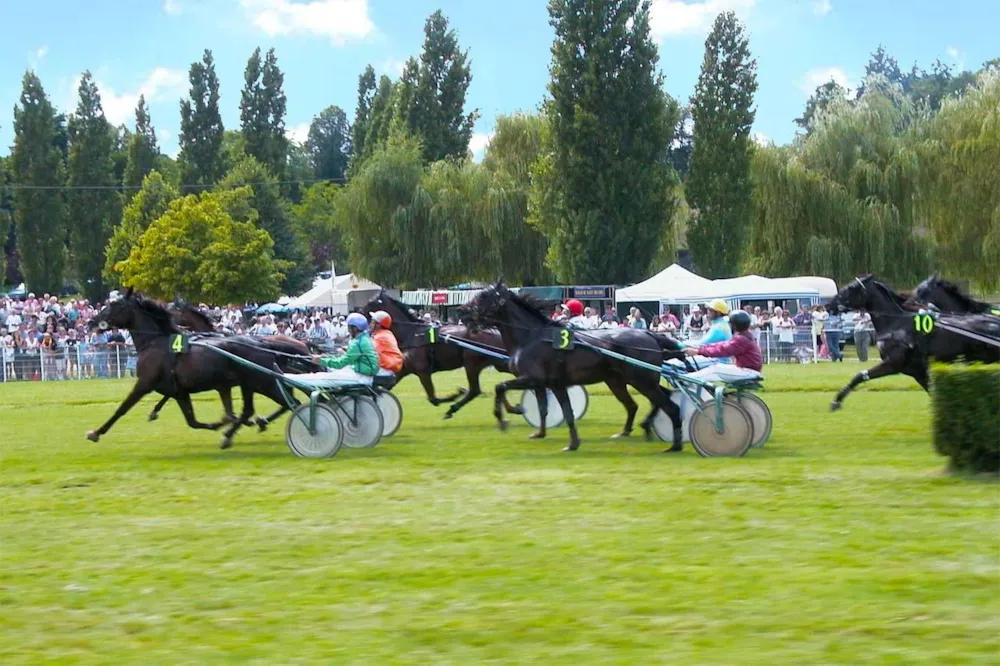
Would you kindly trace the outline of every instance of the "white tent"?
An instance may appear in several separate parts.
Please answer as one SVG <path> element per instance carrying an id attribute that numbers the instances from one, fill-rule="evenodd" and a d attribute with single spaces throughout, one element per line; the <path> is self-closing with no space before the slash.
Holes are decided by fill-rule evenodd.
<path id="1" fill-rule="evenodd" d="M 676 264 L 672 264 L 659 273 L 640 283 L 616 290 L 615 298 L 616 302 L 639 302 L 672 301 L 697 302 L 715 297 L 712 281 L 697 275 Z"/>
<path id="2" fill-rule="evenodd" d="M 380 286 L 366 279 L 357 276 L 352 273 L 333 277 L 328 279 L 320 279 L 315 282 L 313 288 L 290 302 L 289 307 L 293 308 L 308 307 L 331 308 L 338 313 L 347 313 L 353 308 L 358 307 L 372 298 L 381 290 Z"/>

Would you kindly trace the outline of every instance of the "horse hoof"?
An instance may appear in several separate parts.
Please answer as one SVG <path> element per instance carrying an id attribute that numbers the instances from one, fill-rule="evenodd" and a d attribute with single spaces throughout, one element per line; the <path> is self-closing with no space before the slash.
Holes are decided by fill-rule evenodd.
<path id="1" fill-rule="evenodd" d="M 839 401 L 835 401 L 831 403 L 830 407 L 830 411 L 837 411 L 842 408 L 842 403 L 838 402 Z"/>
<path id="2" fill-rule="evenodd" d="M 624 431 L 622 432 L 611 435 L 611 439 L 617 439 L 626 438 L 630 437 L 630 432 Z"/>
<path id="3" fill-rule="evenodd" d="M 224 437 L 220 444 L 220 449 L 224 450 L 232 447 L 233 443 L 232 439 L 229 437 Z"/>
<path id="4" fill-rule="evenodd" d="M 148 421 L 151 422 L 156 421 L 158 418 L 158 413 L 156 412 L 151 412 L 148 416 Z"/>
<path id="5" fill-rule="evenodd" d="M 562 450 L 564 452 L 573 452 L 577 451 L 578 447 L 578 445 L 574 446 L 575 445 L 569 445 Z"/>
<path id="6" fill-rule="evenodd" d="M 449 420 L 454 417 L 454 413 L 450 411 L 449 411 L 443 416 L 443 420 Z"/>
<path id="7" fill-rule="evenodd" d="M 467 394 L 468 393 L 468 389 L 464 387 L 460 387 L 457 392 L 459 396 L 463 396 Z"/>
<path id="8" fill-rule="evenodd" d="M 536 432 L 529 435 L 528 439 L 531 440 L 542 439 L 546 437 L 546 435 L 540 432 Z"/>
<path id="9" fill-rule="evenodd" d="M 508 428 L 508 423 L 505 421 L 499 421 L 498 426 L 501 431 L 506 431 Z"/>
<path id="10" fill-rule="evenodd" d="M 680 453 L 683 449 L 683 444 L 675 444 L 670 448 L 663 451 L 663 453 Z"/>
<path id="11" fill-rule="evenodd" d="M 651 428 L 645 428 L 644 431 L 645 441 L 650 442 L 655 440 L 656 438 L 655 434 Z"/>
<path id="12" fill-rule="evenodd" d="M 99 442 L 100 435 L 95 431 L 89 431 L 86 435 L 87 439 L 93 442 Z"/>

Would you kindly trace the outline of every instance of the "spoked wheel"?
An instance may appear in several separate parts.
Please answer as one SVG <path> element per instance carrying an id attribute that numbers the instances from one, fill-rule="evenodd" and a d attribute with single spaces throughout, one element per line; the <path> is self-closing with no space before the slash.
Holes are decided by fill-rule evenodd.
<path id="1" fill-rule="evenodd" d="M 587 413 L 589 406 L 589 394 L 584 386 L 569 386 L 567 392 L 573 412 L 575 422 L 579 421 Z M 533 427 L 539 428 L 541 422 L 537 402 L 534 391 L 523 391 L 521 405 L 526 422 Z M 548 409 L 546 421 L 546 428 L 554 428 L 564 424 L 565 420 L 561 407 L 553 392 L 547 388 L 546 392 Z"/>
<path id="2" fill-rule="evenodd" d="M 313 433 L 309 431 L 310 415 L 310 404 L 305 404 L 297 406 L 288 421 L 286 428 L 286 443 L 295 456 L 310 458 L 325 458 L 334 456 L 339 450 L 343 442 L 344 431 L 337 414 L 326 405 L 317 405 L 315 409 Z"/>
<path id="3" fill-rule="evenodd" d="M 541 419 L 535 392 L 532 390 L 527 390 L 523 392 L 520 405 L 522 409 L 522 413 L 523 417 L 528 424 L 537 430 L 541 425 Z M 545 423 L 546 429 L 556 428 L 564 422 L 564 417 L 560 406 L 551 390 L 546 390 L 547 402 L 548 409 Z"/>
<path id="4" fill-rule="evenodd" d="M 376 401 L 377 405 L 383 416 L 383 428 L 382 437 L 389 437 L 397 432 L 401 424 L 403 414 L 401 405 L 397 397 L 392 393 L 388 391 L 383 391 L 378 394 Z"/>
<path id="5" fill-rule="evenodd" d="M 383 434 L 384 426 L 383 416 L 375 400 L 370 397 L 361 395 L 345 395 L 336 397 L 338 415 L 343 425 L 344 435 L 344 445 L 350 448 L 370 448 L 375 446 L 380 440 Z"/>
<path id="6" fill-rule="evenodd" d="M 758 395 L 748 392 L 742 392 L 736 395 L 731 396 L 747 413 L 751 420 L 753 428 L 753 435 L 752 448 L 758 448 L 763 446 L 771 435 L 773 423 L 771 412 L 766 404 Z"/>
<path id="7" fill-rule="evenodd" d="M 690 428 L 691 444 L 702 457 L 742 457 L 750 449 L 753 438 L 753 427 L 749 414 L 733 401 L 726 398 L 719 409 L 713 401 L 708 402 L 691 417 Z M 716 427 L 717 417 L 717 409 L 721 410 L 723 428 L 721 433 Z"/>

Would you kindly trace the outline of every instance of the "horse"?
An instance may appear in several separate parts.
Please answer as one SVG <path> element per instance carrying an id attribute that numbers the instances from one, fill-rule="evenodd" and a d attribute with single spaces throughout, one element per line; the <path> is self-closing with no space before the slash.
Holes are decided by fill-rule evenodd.
<path id="1" fill-rule="evenodd" d="M 240 386 L 243 400 L 242 414 L 230 424 L 223 437 L 221 448 L 230 448 L 235 432 L 254 414 L 253 393 L 259 393 L 283 405 L 285 401 L 281 391 L 272 377 L 235 361 L 206 347 L 215 347 L 264 368 L 281 370 L 283 354 L 291 354 L 294 350 L 276 341 L 266 345 L 250 337 L 209 338 L 185 349 L 180 329 L 175 325 L 169 312 L 156 302 L 141 297 L 129 289 L 123 297 L 109 304 L 90 321 L 89 326 L 104 329 L 115 327 L 129 329 L 138 354 L 137 379 L 131 391 L 109 420 L 100 427 L 87 433 L 88 440 L 96 442 L 145 395 L 154 391 L 177 401 L 189 426 L 196 429 L 219 430 L 225 421 L 209 424 L 196 421 L 190 397 L 192 393 Z"/>
<path id="2" fill-rule="evenodd" d="M 996 308 L 988 303 L 976 300 L 963 293 L 956 285 L 935 275 L 932 275 L 919 284 L 912 292 L 914 297 L 919 300 L 934 305 L 940 312 L 954 314 L 985 314 L 995 316 L 1000 316 L 1000 308 Z"/>
<path id="3" fill-rule="evenodd" d="M 838 311 L 865 309 L 870 313 L 878 338 L 878 346 L 882 362 L 872 368 L 858 373 L 836 396 L 831 405 L 831 411 L 839 410 L 845 397 L 860 384 L 878 378 L 902 373 L 915 379 L 925 391 L 929 390 L 929 362 L 931 358 L 945 362 L 953 362 L 962 357 L 971 361 L 1000 362 L 1000 348 L 980 342 L 950 328 L 974 329 L 981 324 L 982 315 L 944 316 L 939 321 L 948 328 L 937 326 L 934 317 L 923 309 L 920 304 L 897 293 L 871 275 L 857 278 L 841 290 L 831 303 Z"/>
<path id="4" fill-rule="evenodd" d="M 362 307 L 363 314 L 382 309 L 390 315 L 393 322 L 391 330 L 404 356 L 403 369 L 397 375 L 397 380 L 412 374 L 418 377 L 430 403 L 435 406 L 452 402 L 443 419 L 450 419 L 463 407 L 482 393 L 480 378 L 481 372 L 490 366 L 503 373 L 510 373 L 508 362 L 485 354 L 478 353 L 443 340 L 443 336 L 452 336 L 480 346 L 489 351 L 506 355 L 501 334 L 495 329 L 470 330 L 465 324 L 445 324 L 437 329 L 438 339 L 433 342 L 428 341 L 427 334 L 431 326 L 417 317 L 406 305 L 388 295 L 383 291 Z M 432 376 L 436 372 L 453 370 L 464 367 L 469 389 L 460 389 L 450 396 L 437 398 Z M 504 400 L 504 406 L 509 414 L 522 414 L 522 409 Z"/>
<path id="5" fill-rule="evenodd" d="M 544 437 L 547 406 L 543 390 L 551 388 L 562 409 L 570 434 L 570 443 L 563 451 L 576 451 L 581 444 L 567 391 L 568 386 L 606 383 L 626 409 L 628 416 L 622 435 L 629 435 L 637 407 L 627 390 L 632 386 L 650 401 L 653 409 L 642 424 L 647 440 L 653 440 L 652 420 L 661 408 L 671 419 L 673 426 L 673 445 L 669 452 L 682 451 L 682 421 L 679 408 L 670 399 L 669 393 L 660 385 L 661 376 L 658 370 L 665 356 L 683 358 L 682 346 L 670 337 L 639 329 L 608 329 L 589 331 L 567 329 L 550 320 L 539 302 L 529 296 L 512 293 L 501 281 L 480 293 L 462 313 L 470 325 L 497 326 L 505 346 L 511 353 L 510 368 L 517 378 L 497 384 L 494 412 L 501 430 L 507 429 L 501 405 L 506 391 L 519 389 L 541 391 L 544 397 L 538 401 L 542 426 L 536 437 Z M 648 366 L 641 367 L 603 353 L 601 349 L 633 359 Z"/>

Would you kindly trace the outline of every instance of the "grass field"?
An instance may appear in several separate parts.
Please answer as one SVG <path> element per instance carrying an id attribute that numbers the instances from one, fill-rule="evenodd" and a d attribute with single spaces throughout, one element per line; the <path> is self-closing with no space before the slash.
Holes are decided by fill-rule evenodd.
<path id="1" fill-rule="evenodd" d="M 369 451 L 342 450 L 334 460 L 297 460 L 283 444 L 283 423 L 264 434 L 244 430 L 231 451 L 218 450 L 218 434 L 188 430 L 172 402 L 155 424 L 144 421 L 154 399 L 146 399 L 97 445 L 83 436 L 106 419 L 129 388 L 129 381 L 0 385 L 0 445 L 2 449 L 2 539 L 0 546 L 0 663 L 287 664 L 495 663 L 744 664 L 996 664 L 1000 658 L 1000 485 L 987 480 L 950 477 L 929 442 L 928 397 L 908 379 L 886 380 L 855 392 L 838 414 L 826 411 L 833 394 L 860 365 L 768 367 L 766 399 L 776 418 L 772 441 L 742 459 L 701 459 L 692 451 L 662 456 L 663 444 L 607 439 L 621 424 L 624 412 L 606 391 L 594 390 L 579 453 L 561 453 L 567 431 L 558 428 L 544 442 L 528 442 L 529 427 L 518 419 L 507 433 L 498 432 L 487 400 L 476 401 L 447 423 L 409 379 L 398 389 L 406 412 L 400 434 Z M 206 394 L 195 406 L 206 421 L 220 413 L 215 398 Z M 460 380 L 454 375 L 438 382 L 447 389 Z"/>

